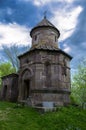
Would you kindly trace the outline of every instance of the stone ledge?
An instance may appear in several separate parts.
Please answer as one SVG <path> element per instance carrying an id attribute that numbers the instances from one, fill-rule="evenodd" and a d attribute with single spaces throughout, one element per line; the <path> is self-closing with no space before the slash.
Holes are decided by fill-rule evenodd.
<path id="1" fill-rule="evenodd" d="M 66 94 L 66 93 L 70 94 L 71 92 L 68 90 L 63 90 L 65 89 L 61 90 L 55 90 L 43 89 L 35 89 L 30 91 L 32 92 L 30 93 L 62 93 Z"/>

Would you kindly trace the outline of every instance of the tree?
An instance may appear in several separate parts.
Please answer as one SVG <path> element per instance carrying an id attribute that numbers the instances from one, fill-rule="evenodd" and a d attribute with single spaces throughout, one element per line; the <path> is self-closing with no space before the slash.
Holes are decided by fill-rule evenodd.
<path id="1" fill-rule="evenodd" d="M 84 108 L 86 104 L 86 61 L 83 61 L 79 66 L 76 74 L 74 75 L 72 83 L 72 96 L 73 96 L 75 101 L 81 106 L 83 107 L 81 108 Z"/>
<path id="2" fill-rule="evenodd" d="M 16 45 L 13 45 L 9 47 L 5 45 L 2 46 L 3 50 L 3 55 L 6 60 L 11 62 L 11 63 L 14 69 L 15 68 L 17 72 L 19 68 L 19 64 L 18 55 L 21 55 L 19 54 L 23 53 L 28 50 L 29 50 L 30 47 L 28 46 L 19 46 L 15 44 Z"/>
<path id="3" fill-rule="evenodd" d="M 5 62 L 7 63 L 1 63 L 0 66 L 0 88 L 1 86 L 1 77 L 2 77 L 9 74 L 17 72 L 16 71 L 16 69 L 12 67 L 11 63 L 9 62 Z"/>
<path id="4" fill-rule="evenodd" d="M 6 60 L 10 61 L 13 67 L 14 67 L 17 71 L 19 67 L 19 62 L 17 57 L 19 53 L 19 49 L 17 45 L 13 45 L 10 47 L 9 47 L 5 45 L 1 46 L 3 47 L 3 53 Z"/>

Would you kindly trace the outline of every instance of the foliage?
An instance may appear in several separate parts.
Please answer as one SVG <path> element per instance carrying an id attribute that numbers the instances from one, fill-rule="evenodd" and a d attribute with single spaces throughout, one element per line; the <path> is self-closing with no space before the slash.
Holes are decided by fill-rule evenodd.
<path id="1" fill-rule="evenodd" d="M 73 107 L 71 106 L 67 108 L 64 107 L 59 109 L 58 111 L 54 112 L 49 112 L 42 114 L 38 113 L 35 109 L 29 107 L 17 108 L 16 109 L 15 104 L 11 103 L 4 102 L 0 102 L 0 130 L 20 130 L 18 129 L 25 130 L 85 130 L 86 128 L 86 110 L 81 110 L 83 109 Z"/>
<path id="2" fill-rule="evenodd" d="M 74 99 L 76 102 L 77 103 L 83 107 L 85 107 L 86 103 L 86 61 L 83 62 L 79 65 L 77 73 L 74 75 L 72 85 L 72 95 Z"/>
<path id="3" fill-rule="evenodd" d="M 10 62 L 5 62 L 7 63 L 1 63 L 0 66 L 0 87 L 1 85 L 1 77 L 2 77 L 9 74 L 16 72 L 15 68 L 13 68 Z"/>

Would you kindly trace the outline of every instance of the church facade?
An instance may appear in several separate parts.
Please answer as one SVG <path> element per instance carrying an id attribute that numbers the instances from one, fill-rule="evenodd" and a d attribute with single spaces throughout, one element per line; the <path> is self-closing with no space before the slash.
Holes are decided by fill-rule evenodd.
<path id="1" fill-rule="evenodd" d="M 1 99 L 4 100 L 16 102 L 16 101 L 20 102 L 24 101 L 27 102 L 28 105 L 33 106 L 45 106 L 43 107 L 50 106 L 61 106 L 68 105 L 70 102 L 71 83 L 70 76 L 70 62 L 72 58 L 69 54 L 65 53 L 64 51 L 59 48 L 58 41 L 60 34 L 59 30 L 49 21 L 48 21 L 45 16 L 44 19 L 31 30 L 30 35 L 32 39 L 32 45 L 29 51 L 19 56 L 18 57 L 20 62 L 20 66 L 19 70 L 17 74 L 11 74 L 7 76 L 2 77 L 2 82 Z"/>

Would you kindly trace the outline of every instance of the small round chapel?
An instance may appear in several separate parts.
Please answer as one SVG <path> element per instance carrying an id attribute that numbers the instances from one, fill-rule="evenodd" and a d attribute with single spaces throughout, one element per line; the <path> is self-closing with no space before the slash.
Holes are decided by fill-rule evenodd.
<path id="1" fill-rule="evenodd" d="M 60 34 L 59 30 L 49 21 L 48 21 L 46 17 L 44 17 L 42 21 L 39 23 L 31 30 L 30 35 L 32 39 L 32 45 L 29 51 L 18 57 L 20 62 L 20 67 L 19 72 L 17 76 L 18 86 L 17 85 L 18 91 L 18 96 L 17 100 L 20 102 L 24 102 L 31 106 L 47 108 L 53 108 L 57 106 L 61 106 L 68 105 L 70 102 L 70 90 L 71 86 L 70 75 L 70 62 L 72 58 L 69 54 L 65 53 L 64 51 L 59 48 L 58 41 Z M 4 77 L 3 81 L 3 83 L 5 79 Z"/>

